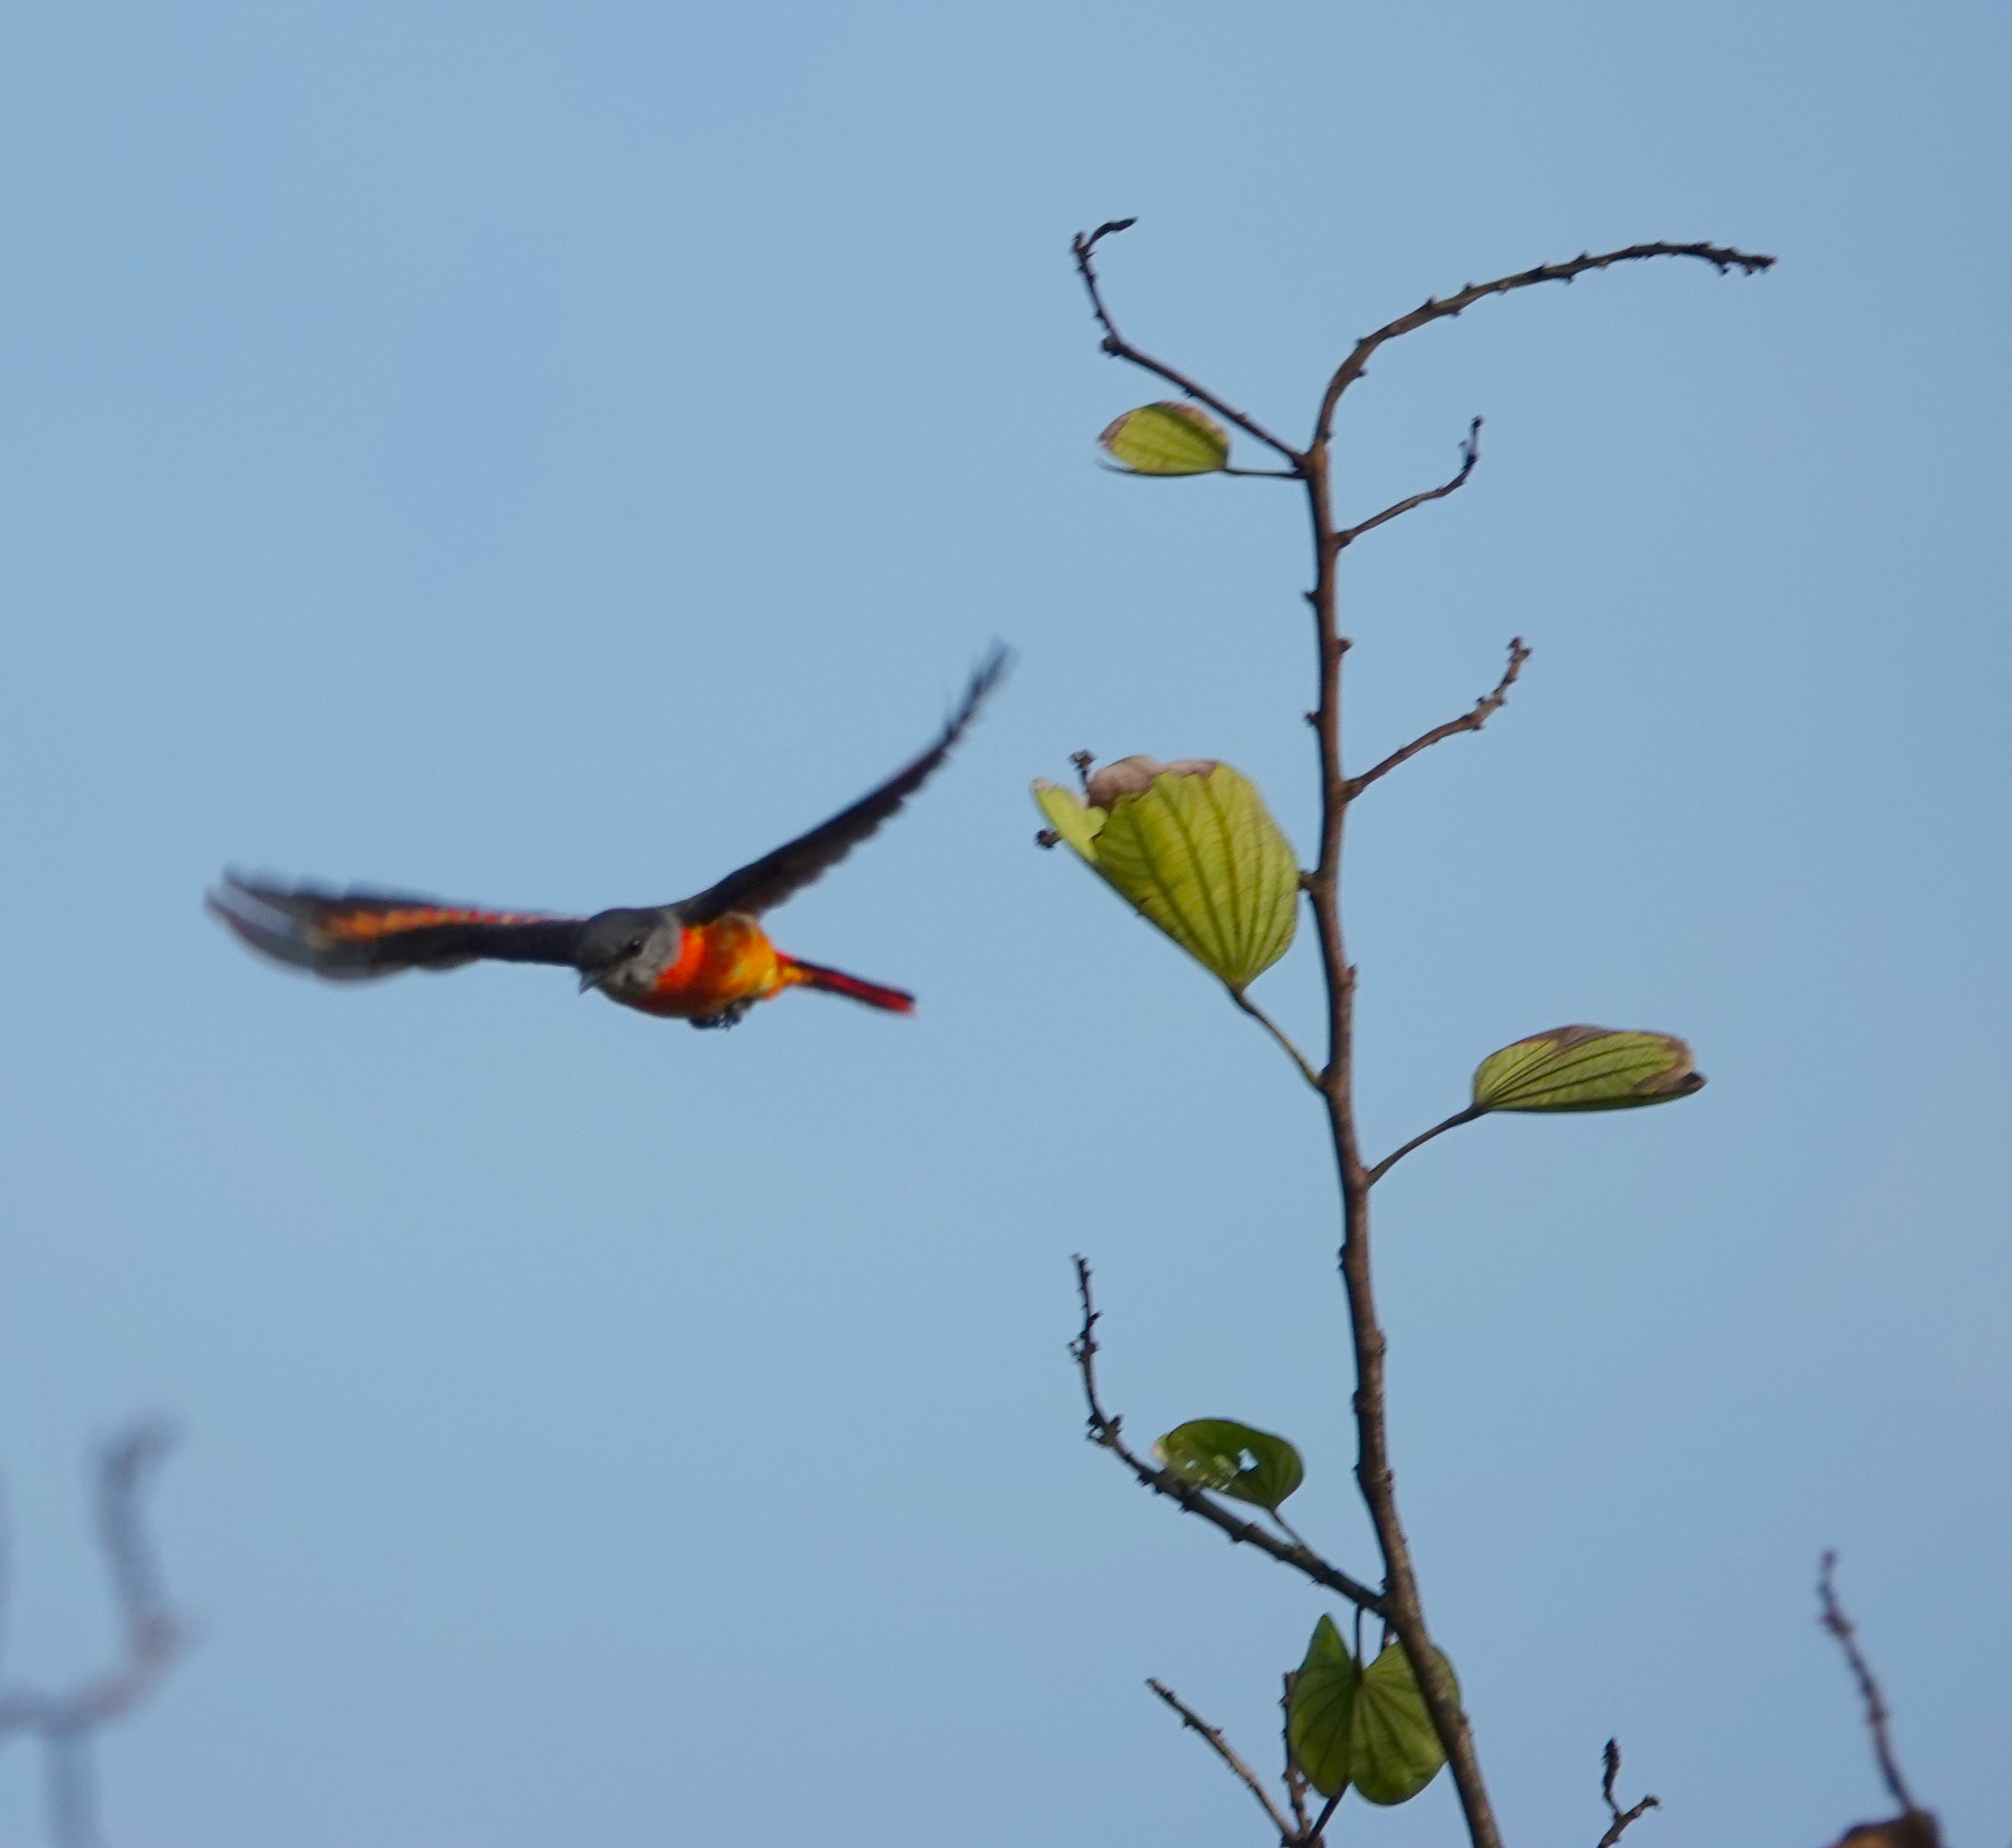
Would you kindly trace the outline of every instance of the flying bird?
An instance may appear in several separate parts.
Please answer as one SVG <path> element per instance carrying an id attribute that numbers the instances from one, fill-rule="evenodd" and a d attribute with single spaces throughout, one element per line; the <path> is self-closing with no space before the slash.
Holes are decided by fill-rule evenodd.
<path id="1" fill-rule="evenodd" d="M 694 1028 L 725 1028 L 739 1022 L 754 1004 L 795 986 L 818 989 L 894 1013 L 913 1011 L 911 994 L 785 954 L 771 942 L 762 917 L 824 873 L 890 819 L 941 765 L 1005 673 L 1010 657 L 997 647 L 983 662 L 934 744 L 883 783 L 827 821 L 688 898 L 657 907 L 610 908 L 586 918 L 493 910 L 361 889 L 339 894 L 227 875 L 207 905 L 246 944 L 273 958 L 334 980 L 371 979 L 412 969 L 442 971 L 480 960 L 555 965 L 577 970 L 582 991 L 594 988 L 612 1001 L 655 1016 L 688 1020 Z"/>

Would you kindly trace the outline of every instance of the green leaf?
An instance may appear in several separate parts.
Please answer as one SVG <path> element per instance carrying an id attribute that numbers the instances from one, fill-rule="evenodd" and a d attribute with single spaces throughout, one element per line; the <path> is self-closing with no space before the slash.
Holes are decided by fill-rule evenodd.
<path id="1" fill-rule="evenodd" d="M 1187 1422 L 1157 1440 L 1153 1450 L 1172 1472 L 1183 1479 L 1274 1512 L 1302 1484 L 1304 1467 L 1294 1445 L 1283 1438 L 1229 1419 L 1205 1418 Z"/>
<path id="2" fill-rule="evenodd" d="M 1400 1644 L 1393 1641 L 1361 1674 L 1354 1707 L 1350 1754 L 1352 1776 L 1360 1795 L 1372 1803 L 1391 1806 L 1409 1800 L 1428 1786 L 1444 1762 L 1444 1755 L 1409 1661 Z M 1451 1679 L 1452 1666 L 1441 1651 L 1439 1658 Z"/>
<path id="3" fill-rule="evenodd" d="M 1665 1034 L 1577 1024 L 1534 1036 L 1493 1053 L 1479 1066 L 1474 1077 L 1473 1103 L 1482 1111 L 1576 1111 L 1639 1107 L 1670 1101 L 1700 1090 L 1706 1080 L 1693 1069 L 1692 1051 L 1682 1040 Z"/>
<path id="4" fill-rule="evenodd" d="M 1035 799 L 1056 833 L 1093 867 L 1098 862 L 1095 841 L 1105 819 L 1104 810 L 1086 804 L 1072 791 L 1046 780 L 1037 779 L 1032 786 Z"/>
<path id="5" fill-rule="evenodd" d="M 1350 1782 L 1359 1674 L 1333 1619 L 1323 1614 L 1315 1626 L 1303 1662 L 1293 1677 L 1287 1702 L 1287 1738 L 1293 1761 L 1316 1790 L 1325 1797 L 1337 1797 Z"/>
<path id="6" fill-rule="evenodd" d="M 1157 476 L 1184 476 L 1218 471 L 1227 466 L 1230 439 L 1223 428 L 1198 406 L 1180 401 L 1161 401 L 1129 411 L 1113 421 L 1101 434 L 1098 441 L 1116 460 L 1133 473 Z"/>
<path id="7" fill-rule="evenodd" d="M 1297 922 L 1300 875 L 1296 855 L 1253 784 L 1233 766 L 1217 762 L 1207 770 L 1158 773 L 1143 793 L 1116 797 L 1096 838 L 1096 863 L 1101 875 L 1151 922 L 1230 986 L 1240 990 L 1282 956 L 1291 943 Z"/>

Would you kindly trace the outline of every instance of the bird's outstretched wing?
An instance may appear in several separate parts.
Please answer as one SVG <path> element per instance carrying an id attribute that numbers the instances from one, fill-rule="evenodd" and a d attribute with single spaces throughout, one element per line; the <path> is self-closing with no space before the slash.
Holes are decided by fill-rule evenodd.
<path id="1" fill-rule="evenodd" d="M 572 965 L 582 920 L 447 904 L 434 900 L 359 890 L 337 894 L 306 887 L 289 888 L 227 876 L 221 887 L 207 896 L 208 907 L 248 946 L 273 958 L 332 979 L 369 979 L 415 968 L 443 971 L 479 958 Z"/>
<path id="2" fill-rule="evenodd" d="M 1000 645 L 991 651 L 976 670 L 959 704 L 933 745 L 874 790 L 817 827 L 737 871 L 711 887 L 672 908 L 686 925 L 701 925 L 730 912 L 757 915 L 775 907 L 818 878 L 877 830 L 939 769 L 1011 665 L 1011 652 Z"/>

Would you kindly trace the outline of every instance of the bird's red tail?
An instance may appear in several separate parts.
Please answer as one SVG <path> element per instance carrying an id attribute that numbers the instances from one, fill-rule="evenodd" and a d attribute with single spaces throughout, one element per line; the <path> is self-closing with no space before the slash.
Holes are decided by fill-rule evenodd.
<path id="1" fill-rule="evenodd" d="M 914 1012 L 915 997 L 904 991 L 870 983 L 834 969 L 792 958 L 785 964 L 793 982 L 846 997 L 869 1006 L 903 1015 Z"/>

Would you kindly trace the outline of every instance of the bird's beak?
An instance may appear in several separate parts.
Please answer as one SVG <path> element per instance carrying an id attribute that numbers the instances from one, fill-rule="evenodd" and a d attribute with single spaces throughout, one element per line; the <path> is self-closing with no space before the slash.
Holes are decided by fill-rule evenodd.
<path id="1" fill-rule="evenodd" d="M 600 987 L 610 972 L 604 971 L 598 972 L 590 970 L 583 970 L 580 975 L 579 987 L 580 993 L 583 994 L 590 990 Z"/>

